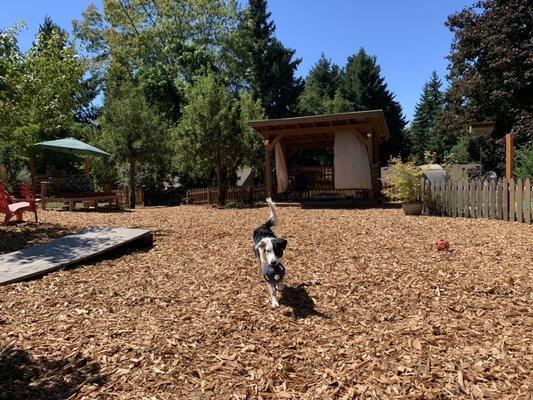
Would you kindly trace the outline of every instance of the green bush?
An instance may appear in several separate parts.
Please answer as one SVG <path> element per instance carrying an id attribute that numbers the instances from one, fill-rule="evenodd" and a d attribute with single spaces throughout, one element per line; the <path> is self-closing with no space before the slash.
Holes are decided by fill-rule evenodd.
<path id="1" fill-rule="evenodd" d="M 514 174 L 515 178 L 524 178 L 533 177 L 533 146 L 521 149 L 516 152 L 515 163 L 516 166 L 514 170 Z"/>
<path id="2" fill-rule="evenodd" d="M 414 162 L 408 162 L 404 163 L 400 158 L 393 158 L 391 161 L 391 165 L 392 173 L 387 178 L 387 182 L 390 186 L 385 191 L 390 198 L 409 203 L 416 202 L 420 200 L 422 188 L 421 179 L 423 175 L 423 171 L 416 168 Z"/>

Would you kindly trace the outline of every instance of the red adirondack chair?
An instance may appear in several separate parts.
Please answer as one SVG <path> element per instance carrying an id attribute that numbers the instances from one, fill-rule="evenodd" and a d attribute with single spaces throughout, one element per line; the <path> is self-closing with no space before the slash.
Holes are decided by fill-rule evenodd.
<path id="1" fill-rule="evenodd" d="M 9 195 L 4 186 L 0 181 L 0 213 L 3 213 L 5 216 L 4 221 L 4 225 L 7 225 L 13 216 L 16 216 L 17 221 L 22 221 L 22 216 L 23 212 L 33 212 L 35 215 L 35 222 L 38 222 L 36 202 L 35 198 L 26 199 L 25 201 L 21 201 Z"/>

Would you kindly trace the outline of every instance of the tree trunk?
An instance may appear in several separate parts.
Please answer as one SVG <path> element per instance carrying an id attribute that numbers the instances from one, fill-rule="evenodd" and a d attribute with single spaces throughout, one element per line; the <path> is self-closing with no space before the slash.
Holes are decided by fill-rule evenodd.
<path id="1" fill-rule="evenodd" d="M 221 164 L 220 166 L 220 162 L 216 167 L 218 195 L 217 196 L 217 200 L 219 205 L 223 206 L 226 204 L 227 190 L 227 177 L 223 170 Z"/>
<path id="2" fill-rule="evenodd" d="M 129 191 L 129 205 L 131 209 L 134 209 L 136 204 L 136 187 L 135 183 L 136 169 L 136 161 L 135 159 L 131 159 L 129 163 L 129 179 L 128 183 Z"/>

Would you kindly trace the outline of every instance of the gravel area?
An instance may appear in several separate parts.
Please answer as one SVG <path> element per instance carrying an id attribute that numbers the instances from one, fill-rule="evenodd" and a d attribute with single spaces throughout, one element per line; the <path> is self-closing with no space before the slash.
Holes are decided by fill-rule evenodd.
<path id="1" fill-rule="evenodd" d="M 167 208 L 145 208 L 130 212 L 40 212 L 43 223 L 0 228 L 0 253 L 16 250 L 91 226 L 145 227 L 154 231 L 154 246 L 149 249 L 130 249 L 79 267 L 52 273 L 43 278 L 0 287 L 0 399 L 221 399 L 490 398 L 529 399 L 533 390 L 533 226 L 499 221 L 432 217 L 406 217 L 399 209 L 304 209 L 286 206 L 279 209 L 280 224 L 275 231 L 289 241 L 284 261 L 287 285 L 278 310 L 271 310 L 268 294 L 252 251 L 251 232 L 268 217 L 267 207 L 223 210 L 198 205 Z M 450 252 L 438 252 L 434 245 L 439 238 L 450 241 Z"/>

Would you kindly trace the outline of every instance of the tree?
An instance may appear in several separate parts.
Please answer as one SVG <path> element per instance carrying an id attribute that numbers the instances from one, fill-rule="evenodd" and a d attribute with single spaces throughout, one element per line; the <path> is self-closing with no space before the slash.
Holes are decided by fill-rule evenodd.
<path id="1" fill-rule="evenodd" d="M 449 58 L 450 62 L 448 78 L 451 84 L 447 94 L 450 111 L 467 126 L 472 122 L 489 120 L 496 122 L 492 135 L 486 135 L 481 142 L 486 146 L 495 147 L 485 165 L 492 168 L 503 162 L 503 144 L 496 145 L 495 140 L 512 131 L 516 134 L 517 146 L 531 146 L 533 135 L 532 113 L 531 109 L 533 88 L 530 76 L 531 64 L 531 44 L 533 28 L 530 2 L 526 0 L 483 0 L 449 17 L 446 24 L 454 35 Z M 478 149 L 474 147 L 472 156 L 476 157 Z M 525 126 L 522 121 L 530 121 Z"/>
<path id="2" fill-rule="evenodd" d="M 17 27 L 0 30 L 0 111 L 0 143 L 5 144 L 12 145 L 13 131 L 19 123 L 20 113 L 20 104 L 23 94 L 21 88 L 24 81 L 24 60 L 23 55 L 19 49 L 17 36 L 20 26 L 15 26 Z"/>
<path id="3" fill-rule="evenodd" d="M 268 118 L 279 118 L 295 115 L 298 98 L 303 88 L 303 80 L 295 76 L 297 68 L 302 59 L 294 58 L 295 50 L 285 47 L 275 36 L 275 24 L 270 19 L 271 13 L 267 11 L 267 0 L 250 0 L 247 11 L 247 16 L 241 27 L 242 33 L 247 39 L 251 66 L 249 80 L 255 97 L 259 98 Z"/>
<path id="4" fill-rule="evenodd" d="M 23 125 L 20 129 L 20 133 L 25 136 L 21 140 L 27 142 L 56 139 L 69 133 L 74 122 L 74 114 L 76 109 L 80 104 L 81 85 L 86 68 L 83 59 L 81 59 L 72 45 L 65 45 L 63 34 L 55 29 L 51 32 L 41 33 L 37 36 L 34 46 L 29 50 L 25 60 L 25 76 L 23 88 L 24 95 L 23 104 L 25 116 Z"/>
<path id="5" fill-rule="evenodd" d="M 254 154 L 261 142 L 259 137 L 249 129 L 246 121 L 260 117 L 262 113 L 260 103 L 252 99 L 250 93 L 245 92 L 236 97 L 213 74 L 197 77 L 194 83 L 187 86 L 186 91 L 187 104 L 184 108 L 182 119 L 176 130 L 177 152 L 177 162 L 180 168 L 189 170 L 190 174 L 197 178 L 208 178 L 214 170 L 216 174 L 218 189 L 218 203 L 225 206 L 228 183 L 238 167 Z"/>
<path id="6" fill-rule="evenodd" d="M 142 164 L 155 165 L 153 164 L 168 162 L 171 157 L 170 132 L 166 121 L 154 107 L 149 104 L 144 95 L 129 82 L 123 82 L 113 97 L 107 97 L 101 121 L 103 142 L 116 161 L 127 164 L 129 169 L 128 175 L 129 199 L 130 208 L 135 208 L 135 193 L 137 172 Z"/>
<path id="7" fill-rule="evenodd" d="M 183 84 L 192 81 L 197 74 L 210 70 L 219 71 L 223 74 L 228 71 L 227 63 L 232 49 L 229 45 L 231 34 L 236 30 L 239 21 L 236 2 L 221 0 L 206 1 L 188 0 L 159 0 L 147 1 L 125 0 L 103 0 L 103 13 L 91 4 L 83 14 L 83 20 L 73 22 L 76 37 L 80 39 L 86 51 L 92 55 L 92 70 L 107 93 L 114 90 L 114 86 L 123 76 L 140 86 L 148 101 L 169 119 L 173 121 L 179 120 L 183 99 Z"/>
<path id="8" fill-rule="evenodd" d="M 320 58 L 311 69 L 305 81 L 305 87 L 299 99 L 298 109 L 300 115 L 317 115 L 340 112 L 344 112 L 352 110 L 352 105 L 342 95 L 340 91 L 340 86 L 342 79 L 342 71 L 340 67 L 329 60 L 322 54 Z"/>
<path id="9" fill-rule="evenodd" d="M 443 111 L 444 103 L 443 94 L 440 89 L 442 84 L 436 73 L 437 72 L 433 72 L 428 82 L 424 85 L 420 99 L 416 107 L 410 134 L 411 148 L 411 155 L 416 162 L 420 163 L 424 161 L 424 152 L 431 151 L 436 153 L 440 156 L 444 156 L 444 154 L 439 154 L 438 150 L 440 137 L 435 130 L 436 124 Z"/>
<path id="10" fill-rule="evenodd" d="M 383 77 L 381 75 L 381 69 L 377 62 L 376 57 L 368 55 L 362 48 L 358 53 L 349 57 L 345 68 L 341 86 L 341 92 L 344 98 L 352 104 L 353 110 L 365 110 L 382 109 L 384 113 L 390 134 L 390 138 L 380 150 L 380 161 L 387 162 L 390 157 L 400 155 L 404 158 L 408 153 L 408 148 L 404 130 L 406 124 L 400 104 L 394 100 L 394 96 L 388 89 Z"/>

